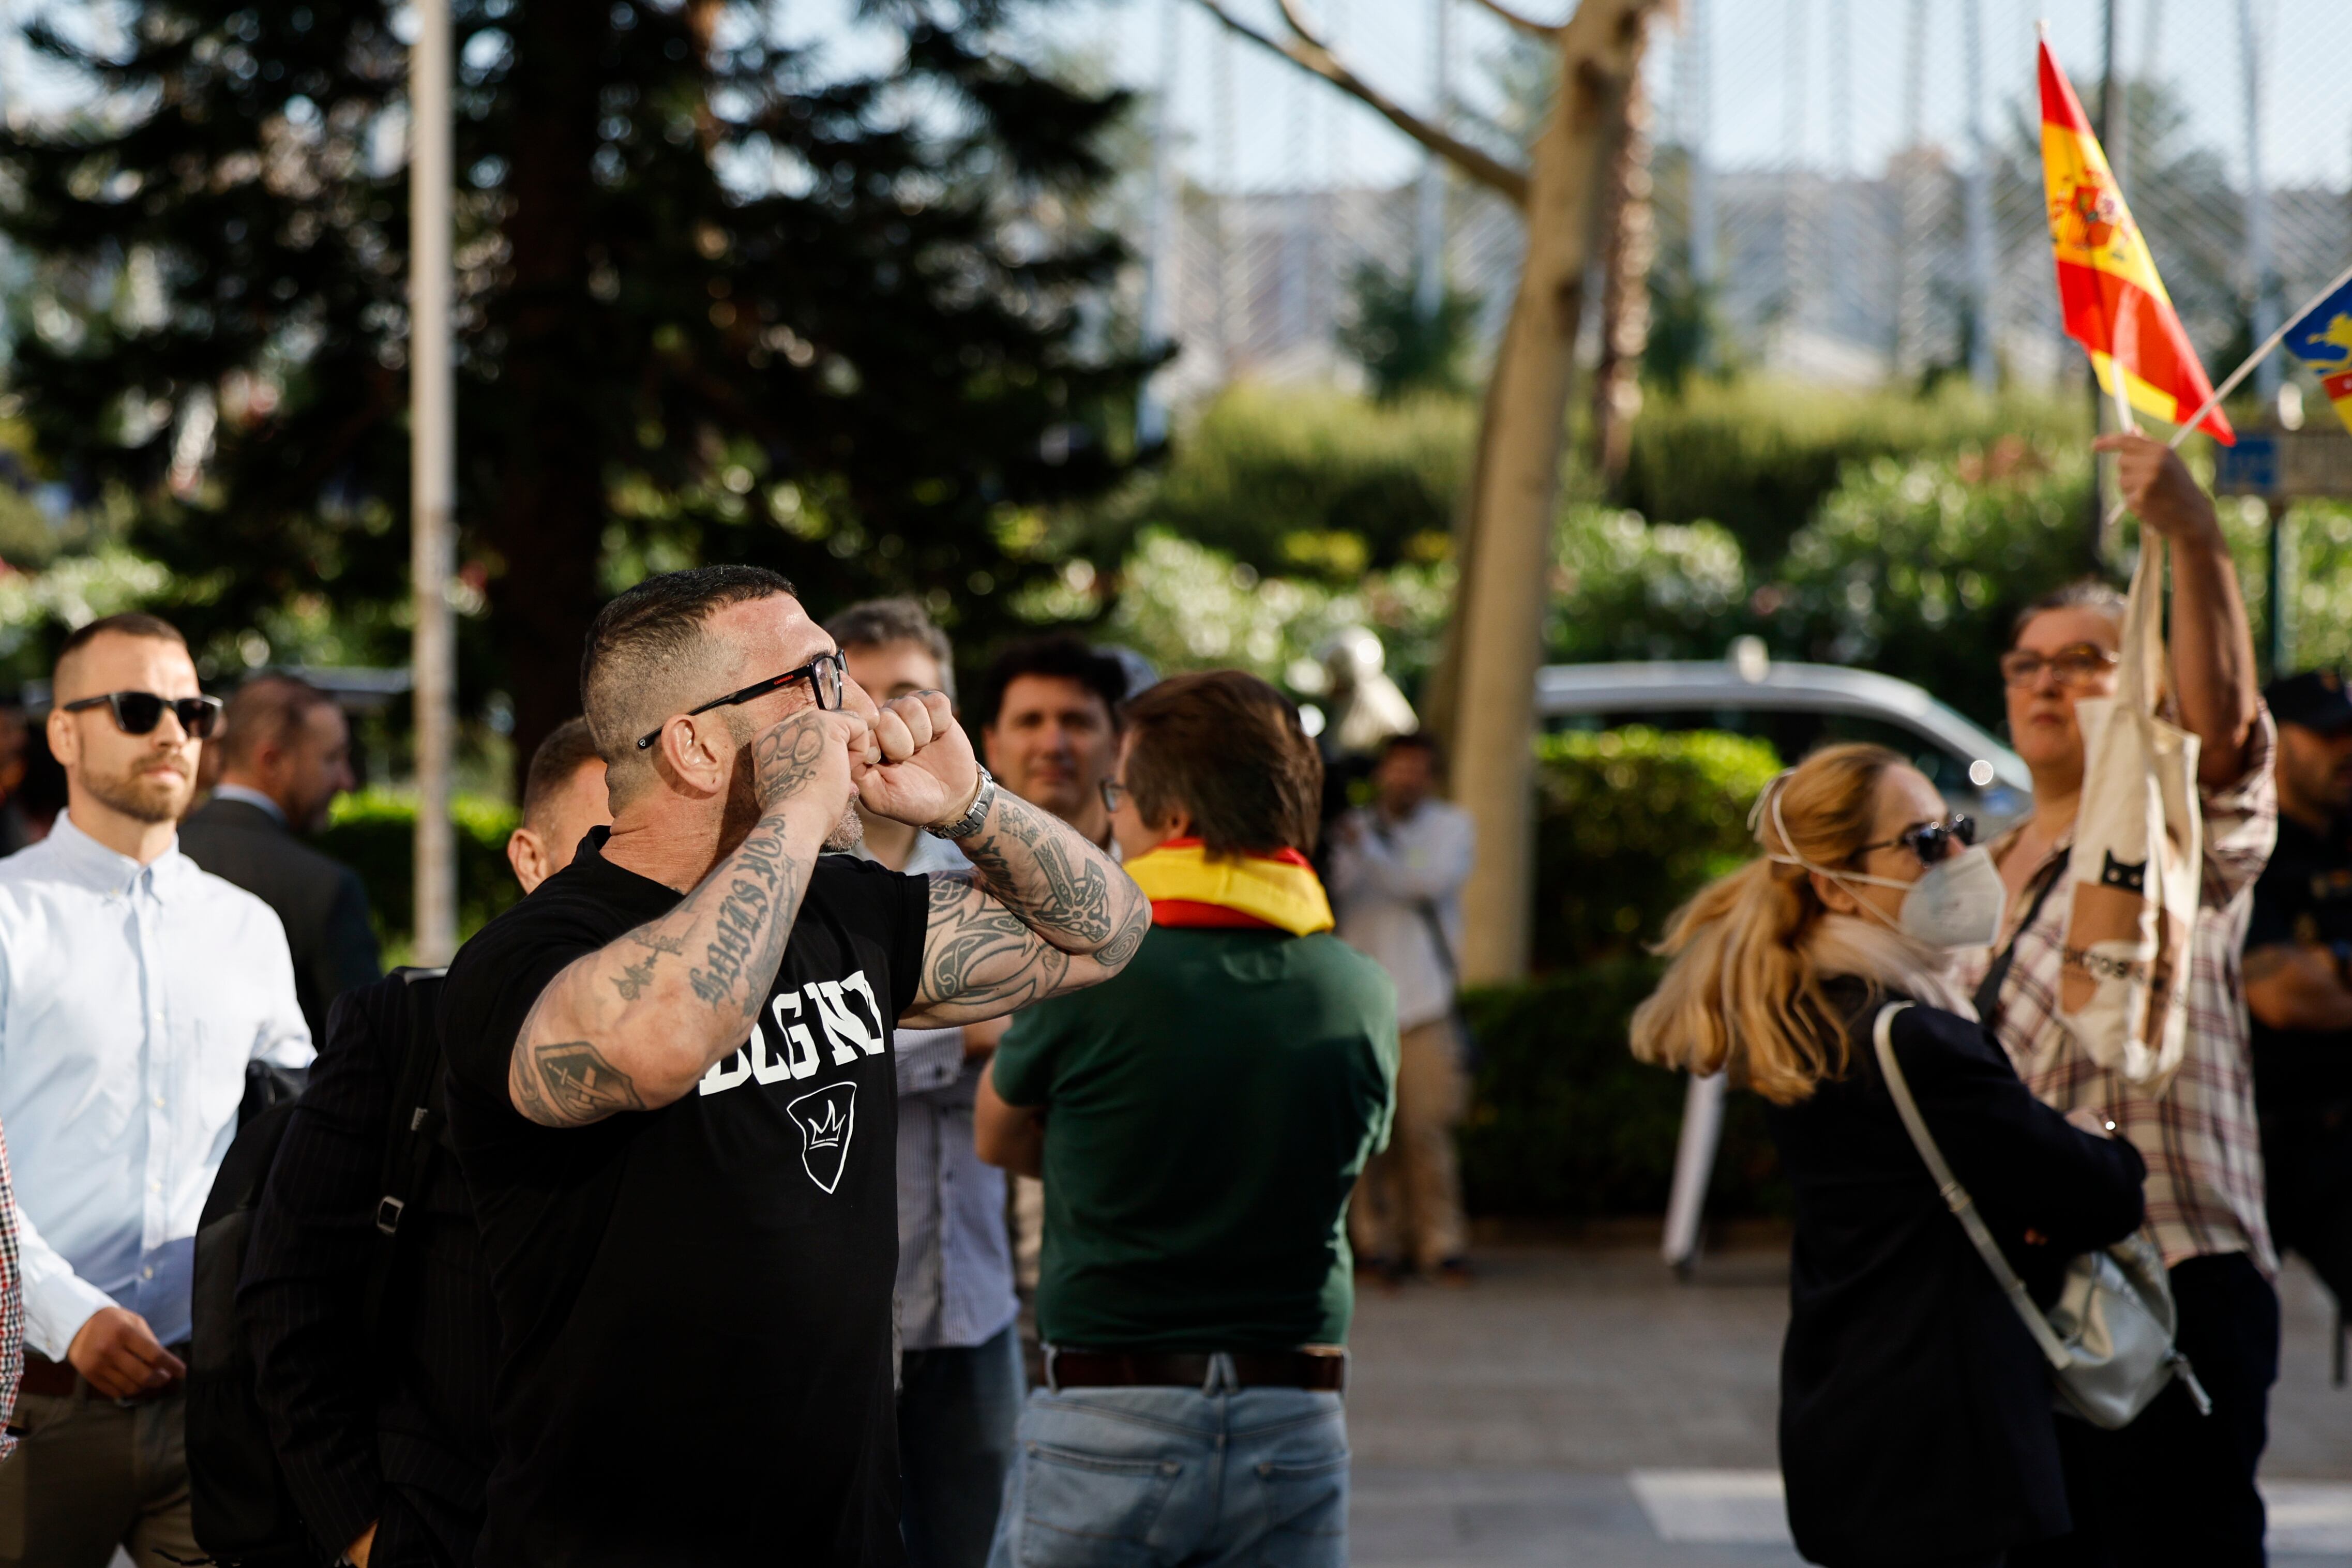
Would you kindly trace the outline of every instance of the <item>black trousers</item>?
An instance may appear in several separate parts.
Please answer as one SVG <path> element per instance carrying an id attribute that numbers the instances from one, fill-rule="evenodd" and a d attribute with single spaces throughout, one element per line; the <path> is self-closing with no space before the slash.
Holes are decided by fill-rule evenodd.
<path id="1" fill-rule="evenodd" d="M 2336 1104 L 2263 1116 L 2262 1133 L 2271 1227 L 2279 1249 L 2297 1252 L 2312 1267 L 2339 1305 L 2352 1305 L 2352 1104 Z"/>
<path id="2" fill-rule="evenodd" d="M 2246 1254 L 2230 1253 L 2187 1259 L 2169 1271 L 2179 1321 L 2175 1340 L 2213 1402 L 2210 1415 L 2200 1415 L 2184 1386 L 2174 1383 L 2127 1428 L 2111 1433 L 2062 1413 L 2057 1424 L 2074 1531 L 2065 1539 L 2012 1552 L 2013 1568 L 2139 1568 L 2172 1562 L 2206 1568 L 2262 1568 L 2265 1514 L 2254 1477 L 2267 1437 L 2267 1394 L 2277 1374 L 2281 1317 L 2276 1293 Z"/>

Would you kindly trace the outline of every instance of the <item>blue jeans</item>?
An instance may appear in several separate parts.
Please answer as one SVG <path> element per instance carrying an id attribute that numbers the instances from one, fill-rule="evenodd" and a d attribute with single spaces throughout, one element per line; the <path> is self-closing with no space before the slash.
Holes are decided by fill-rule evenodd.
<path id="1" fill-rule="evenodd" d="M 901 1533 L 912 1568 L 982 1568 L 996 1530 L 998 1507 L 1011 1462 L 1024 1381 L 1017 1324 L 1008 1326 L 979 1347 L 908 1351 L 903 1357 L 898 1409 L 902 1483 Z"/>
<path id="2" fill-rule="evenodd" d="M 1227 1564 L 1268 1568 L 1346 1568 L 1349 1454 L 1340 1395 L 1333 1393 L 1261 1387 L 1210 1394 L 1184 1388 L 1135 1387 L 1032 1392 L 1019 1425 L 1020 1453 L 1008 1475 L 989 1568 L 1214 1568 Z"/>

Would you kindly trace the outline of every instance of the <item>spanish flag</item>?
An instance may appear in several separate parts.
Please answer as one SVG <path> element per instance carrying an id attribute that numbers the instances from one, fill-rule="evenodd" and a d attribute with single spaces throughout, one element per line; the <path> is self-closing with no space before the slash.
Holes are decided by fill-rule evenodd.
<path id="1" fill-rule="evenodd" d="M 2180 322 L 2078 99 L 2044 40 L 2039 49 L 2042 136 L 2048 207 L 2065 332 L 2085 347 L 2101 384 L 2113 396 L 2118 374 L 2131 406 L 2173 425 L 2206 404 L 2212 388 Z M 2226 445 L 2234 443 L 2234 434 L 2218 405 L 2199 426 Z"/>

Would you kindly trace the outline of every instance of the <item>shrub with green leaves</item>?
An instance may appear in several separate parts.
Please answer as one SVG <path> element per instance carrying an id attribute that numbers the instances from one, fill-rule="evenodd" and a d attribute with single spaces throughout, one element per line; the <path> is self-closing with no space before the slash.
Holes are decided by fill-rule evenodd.
<path id="1" fill-rule="evenodd" d="M 1407 563 L 1432 563 L 1446 554 L 1458 495 L 1468 476 L 1476 417 L 1475 405 L 1465 399 L 1418 395 L 1383 405 L 1332 390 L 1242 386 L 1224 392 L 1181 432 L 1171 464 L 1141 519 L 1224 552 L 1265 575 L 1313 576 L 1335 585 L 1354 583 L 1367 571 Z"/>
<path id="2" fill-rule="evenodd" d="M 1537 889 L 1532 952 L 1538 970 L 1561 971 L 1640 952 L 1661 936 L 1667 917 L 1707 881 L 1734 868 L 1756 851 L 1745 824 L 1748 808 L 1780 764 L 1769 744 L 1717 731 L 1662 732 L 1640 726 L 1607 731 L 1566 731 L 1538 741 Z"/>
<path id="3" fill-rule="evenodd" d="M 1140 652 L 1164 672 L 1225 666 L 1244 668 L 1312 697 L 1321 689 L 1298 678 L 1318 673 L 1310 659 L 1316 646 L 1339 627 L 1362 624 L 1378 632 L 1389 652 L 1388 671 L 1410 688 L 1431 664 L 1451 601 L 1452 566 L 1404 567 L 1366 576 L 1351 589 L 1336 589 L 1312 578 L 1269 577 L 1220 552 L 1157 529 L 1143 533 L 1120 572 L 1120 594 L 1107 627 L 1110 638 Z"/>
<path id="4" fill-rule="evenodd" d="M 1629 956 L 1514 985 L 1472 991 L 1464 1005 L 1481 1047 L 1472 1107 L 1459 1135 L 1465 1202 L 1473 1213 L 1568 1218 L 1662 1213 L 1666 1205 L 1685 1089 L 1684 1076 L 1637 1063 L 1627 1049 L 1629 1015 L 1654 985 L 1660 967 L 1654 959 Z M 1706 1212 L 1716 1216 L 1788 1213 L 1789 1200 L 1758 1099 L 1744 1093 L 1731 1097 Z"/>
<path id="5" fill-rule="evenodd" d="M 1952 382 L 1924 396 L 1895 389 L 1851 394 L 1757 378 L 1727 383 L 1693 377 L 1679 396 L 1653 396 L 1636 423 L 1620 499 L 1655 522 L 1714 521 L 1731 531 L 1752 559 L 1769 563 L 1839 484 L 1848 464 L 1885 456 L 1920 457 L 1988 447 L 2003 436 L 2031 436 L 2078 452 L 2088 442 L 2086 410 L 2082 399 L 2050 399 L 2017 393 L 1991 398 Z"/>
<path id="6" fill-rule="evenodd" d="M 1635 511 L 1580 502 L 1566 508 L 1554 541 L 1559 575 L 1545 626 L 1549 657 L 1565 662 L 1719 658 L 1732 637 L 1751 628 L 1747 610 L 1748 575 L 1740 547 L 1727 531 L 1710 523 L 1649 524 Z"/>
<path id="7" fill-rule="evenodd" d="M 329 824 L 312 841 L 322 852 L 354 868 L 366 888 L 380 941 L 392 952 L 404 951 L 411 939 L 414 905 L 414 840 L 417 804 L 413 795 L 373 787 L 337 799 Z M 457 827 L 458 916 L 460 937 L 470 935 L 521 896 L 503 850 L 519 816 L 515 806 L 487 796 L 460 795 L 452 802 L 452 819 Z"/>

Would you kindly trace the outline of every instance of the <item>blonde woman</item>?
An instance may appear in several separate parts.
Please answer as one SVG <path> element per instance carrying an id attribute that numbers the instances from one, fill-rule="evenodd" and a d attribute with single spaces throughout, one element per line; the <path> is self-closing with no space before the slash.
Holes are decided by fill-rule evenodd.
<path id="1" fill-rule="evenodd" d="M 1706 889 L 1675 917 L 1664 945 L 1673 963 L 1633 1021 L 1633 1050 L 1643 1061 L 1708 1074 L 1721 1069 L 1760 1095 L 1797 1202 L 1790 1325 L 1783 1351 L 1780 1448 L 1793 1537 L 1807 1560 L 1824 1564 L 2002 1564 L 2011 1550 L 2066 1534 L 2070 1525 L 2044 1362 L 1942 1198 L 1901 1124 L 1871 1047 L 1872 1021 L 1888 1000 L 1913 1002 L 1893 1023 L 1894 1051 L 1932 1133 L 2021 1274 L 2046 1290 L 2069 1256 L 2126 1237 L 2140 1224 L 2142 1161 L 2129 1143 L 2070 1122 L 2027 1091 L 1952 978 L 1955 961 L 1994 938 L 2005 901 L 2000 878 L 1965 817 L 1953 817 L 1926 777 L 1885 748 L 1846 744 L 1823 750 L 1769 785 L 1755 815 L 1761 858 Z"/>

